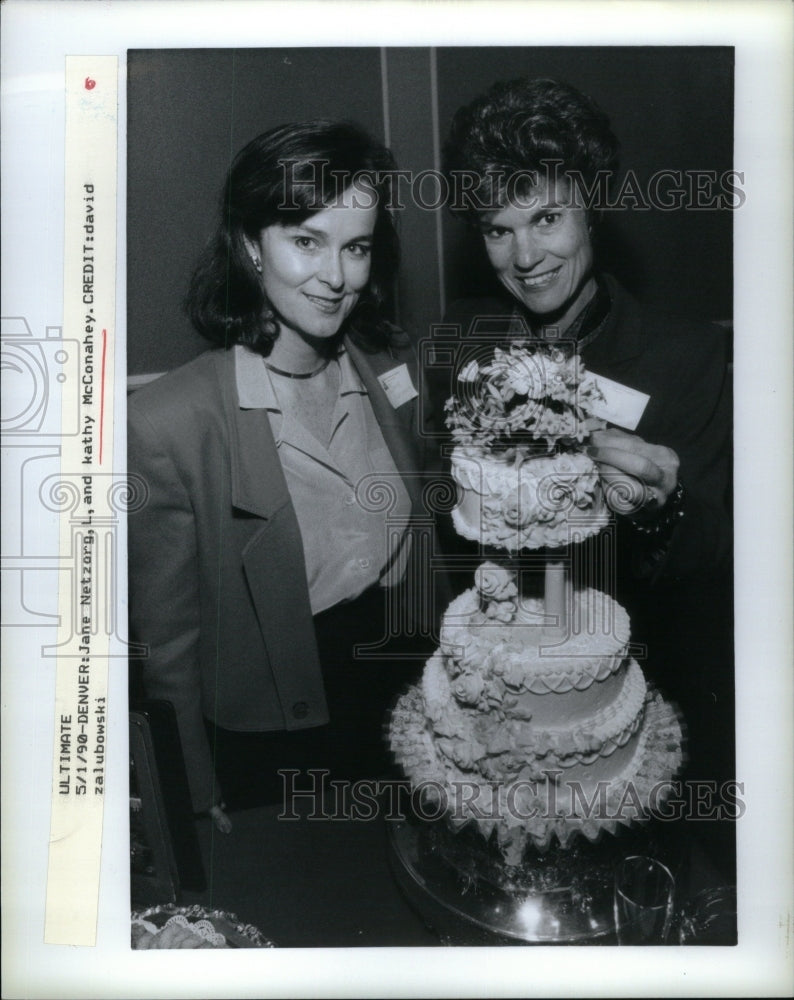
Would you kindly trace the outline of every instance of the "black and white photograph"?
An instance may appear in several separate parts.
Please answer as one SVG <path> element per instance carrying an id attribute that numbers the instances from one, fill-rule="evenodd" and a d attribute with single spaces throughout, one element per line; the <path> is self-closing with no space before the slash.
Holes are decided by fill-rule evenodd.
<path id="1" fill-rule="evenodd" d="M 123 956 L 126 980 L 96 981 L 96 995 L 485 995 L 526 995 L 529 968 L 552 995 L 597 995 L 609 976 L 612 991 L 727 996 L 764 954 L 775 957 L 760 995 L 781 995 L 791 917 L 778 904 L 791 871 L 790 657 L 784 653 L 790 478 L 790 343 L 789 190 L 769 190 L 784 176 L 783 95 L 764 121 L 758 73 L 769 38 L 731 30 L 650 30 L 597 26 L 540 23 L 548 4 L 369 4 L 415 20 L 427 11 L 433 30 L 389 32 L 357 4 L 330 3 L 311 39 L 293 22 L 319 4 L 228 3 L 231 29 L 215 4 L 167 4 L 197 16 L 153 32 L 124 14 L 106 46 L 67 45 L 66 196 L 80 201 L 52 253 L 51 270 L 82 264 L 77 313 L 69 310 L 69 274 L 46 295 L 47 322 L 3 281 L 3 375 L 15 392 L 3 418 L 4 470 L 19 478 L 19 519 L 4 518 L 4 636 L 17 696 L 21 627 L 29 623 L 43 703 L 34 715 L 41 800 L 36 859 L 43 918 L 34 950 L 67 956 L 69 989 L 84 950 Z M 112 124 L 101 95 L 117 75 L 115 320 L 104 320 L 102 292 L 113 280 L 99 265 L 111 194 L 90 170 L 90 148 Z M 71 391 L 70 344 L 78 345 L 75 430 L 74 469 L 46 423 L 47 402 L 23 402 L 29 371 L 56 371 L 49 394 Z M 100 849 L 66 882 L 58 847 L 68 826 Z M 58 976 L 16 974 L 8 996 L 50 996 Z M 33 542 L 25 506 L 36 496 L 58 559 Z M 21 791 L 4 770 L 4 852 Z M 64 887 L 83 884 L 92 904 L 75 909 L 73 938 Z M 95 812 L 79 826 L 86 757 Z M 6 159 L 2 173 L 20 190 L 19 162 Z M 263 24 L 276 9 L 293 18 L 288 29 Z M 40 652 L 33 617 L 51 622 Z M 82 121 L 83 159 L 68 159 Z M 486 988 L 483 962 L 502 971 Z M 781 6 L 765 3 L 766 31 Z M 442 8 L 461 22 L 442 30 Z"/>
<path id="2" fill-rule="evenodd" d="M 731 457 L 732 214 L 744 204 L 741 173 L 733 164 L 733 50 L 697 48 L 406 48 L 131 51 L 128 55 L 128 468 L 147 500 L 128 516 L 130 639 L 147 650 L 130 666 L 141 696 L 173 705 L 190 798 L 213 883 L 190 903 L 233 912 L 286 946 L 537 943 L 736 943 L 734 823 L 743 810 L 734 767 Z M 614 882 L 628 857 L 628 888 Z"/>

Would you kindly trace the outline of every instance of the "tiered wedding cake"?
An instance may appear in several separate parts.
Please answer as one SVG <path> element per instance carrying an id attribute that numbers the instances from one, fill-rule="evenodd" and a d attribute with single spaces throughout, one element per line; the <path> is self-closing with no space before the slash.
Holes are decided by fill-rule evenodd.
<path id="1" fill-rule="evenodd" d="M 493 835 L 507 864 L 519 864 L 529 844 L 544 850 L 555 840 L 566 848 L 578 833 L 590 839 L 645 816 L 658 805 L 681 761 L 681 728 L 675 713 L 647 684 L 639 666 L 628 654 L 630 627 L 627 613 L 607 595 L 589 588 L 573 589 L 560 552 L 602 529 L 610 519 L 598 471 L 581 446 L 593 429 L 604 426 L 592 413 L 600 395 L 576 355 L 567 355 L 559 346 L 513 346 L 507 351 L 498 350 L 484 363 L 471 361 L 459 375 L 461 392 L 446 405 L 455 442 L 451 468 L 461 497 L 453 516 L 458 533 L 509 553 L 546 548 L 544 599 L 527 596 L 529 571 L 517 555 L 483 563 L 475 573 L 475 586 L 455 599 L 444 614 L 440 647 L 426 665 L 422 680 L 398 701 L 390 721 L 391 748 L 411 782 L 439 805 L 454 828 L 476 826 L 487 839 Z"/>

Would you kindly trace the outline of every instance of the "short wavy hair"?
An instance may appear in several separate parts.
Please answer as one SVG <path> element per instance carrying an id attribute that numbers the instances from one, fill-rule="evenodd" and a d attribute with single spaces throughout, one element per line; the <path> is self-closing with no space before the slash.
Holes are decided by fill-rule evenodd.
<path id="1" fill-rule="evenodd" d="M 184 306 L 196 330 L 214 344 L 227 348 L 240 343 L 267 357 L 279 332 L 279 321 L 265 294 L 260 277 L 247 251 L 244 238 L 257 239 L 262 229 L 272 225 L 294 225 L 323 210 L 357 178 L 367 180 L 377 194 L 377 211 L 373 237 L 370 280 L 340 332 L 349 332 L 362 347 L 374 350 L 387 344 L 394 329 L 383 316 L 384 306 L 390 295 L 399 261 L 399 244 L 395 226 L 388 209 L 394 160 L 389 150 L 352 122 L 320 119 L 282 125 L 257 136 L 238 153 L 231 166 L 222 192 L 216 231 L 200 257 L 191 279 Z"/>
<path id="2" fill-rule="evenodd" d="M 556 176 L 577 175 L 590 187 L 599 176 L 611 179 L 618 167 L 618 142 L 610 127 L 609 119 L 590 98 L 569 84 L 551 79 L 521 79 L 493 84 L 490 90 L 456 112 L 444 150 L 444 165 L 452 190 L 457 190 L 454 175 L 470 174 L 466 199 L 453 200 L 451 208 L 474 222 L 482 212 L 482 205 L 499 206 L 504 198 L 510 178 L 517 179 L 516 193 L 521 194 L 532 185 L 528 175 L 545 176 L 552 166 Z"/>

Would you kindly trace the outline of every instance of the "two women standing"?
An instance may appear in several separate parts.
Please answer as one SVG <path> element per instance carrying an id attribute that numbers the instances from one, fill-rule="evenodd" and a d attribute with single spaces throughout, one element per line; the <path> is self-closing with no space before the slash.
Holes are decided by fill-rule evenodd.
<path id="1" fill-rule="evenodd" d="M 408 337 L 385 320 L 383 309 L 398 260 L 397 241 L 389 209 L 390 153 L 352 125 L 318 121 L 276 128 L 252 141 L 235 159 L 226 182 L 216 237 L 194 275 L 188 304 L 195 327 L 217 347 L 132 396 L 129 409 L 129 467 L 148 484 L 149 502 L 129 519 L 132 636 L 150 648 L 143 669 L 147 693 L 174 703 L 196 811 L 211 809 L 219 826 L 228 828 L 215 772 L 244 773 L 266 783 L 279 767 L 327 767 L 342 776 L 372 776 L 387 764 L 380 720 L 402 684 L 419 670 L 423 659 L 370 657 L 355 646 L 374 647 L 395 630 L 387 609 L 422 607 L 426 626 L 413 632 L 429 654 L 434 642 L 430 620 L 444 608 L 413 593 L 427 586 L 411 524 L 420 516 L 428 449 L 419 424 L 424 383 Z M 590 187 L 598 172 L 615 172 L 618 144 L 604 115 L 583 95 L 565 84 L 544 80 L 499 85 L 457 114 L 446 149 L 448 171 L 465 171 L 492 199 L 462 206 L 467 219 L 478 229 L 505 295 L 499 300 L 458 302 L 447 317 L 465 336 L 486 315 L 500 337 L 563 338 L 574 343 L 590 369 L 648 400 L 637 420 L 596 434 L 591 451 L 605 478 L 624 482 L 632 500 L 617 516 L 623 561 L 616 567 L 625 587 L 679 586 L 717 568 L 729 582 L 730 520 L 727 512 L 730 460 L 730 403 L 724 335 L 710 327 L 649 312 L 597 266 L 594 242 L 599 212 L 575 199 L 575 177 Z M 373 483 L 388 495 L 388 504 L 371 503 Z"/>

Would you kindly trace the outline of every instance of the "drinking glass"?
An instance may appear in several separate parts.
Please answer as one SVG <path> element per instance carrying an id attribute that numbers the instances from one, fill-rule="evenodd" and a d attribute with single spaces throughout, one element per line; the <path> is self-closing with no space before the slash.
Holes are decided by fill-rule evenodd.
<path id="1" fill-rule="evenodd" d="M 664 944 L 669 933 L 673 912 L 675 880 L 668 868 L 656 859 L 643 856 L 629 856 L 620 863 L 615 873 L 614 894 L 614 915 L 618 944 Z"/>

